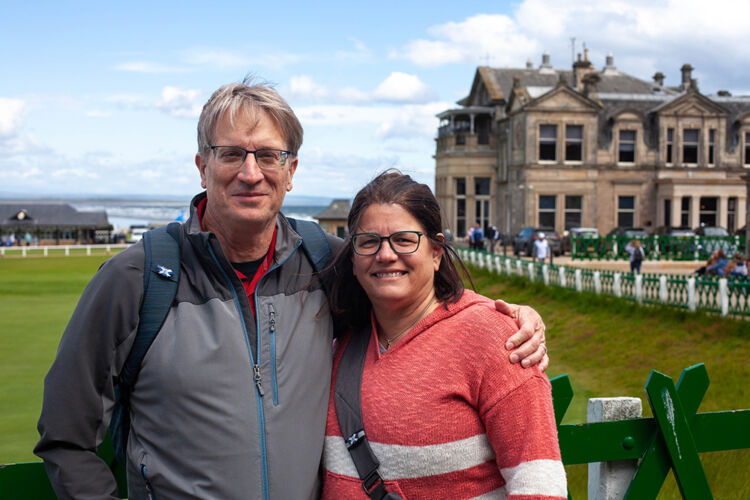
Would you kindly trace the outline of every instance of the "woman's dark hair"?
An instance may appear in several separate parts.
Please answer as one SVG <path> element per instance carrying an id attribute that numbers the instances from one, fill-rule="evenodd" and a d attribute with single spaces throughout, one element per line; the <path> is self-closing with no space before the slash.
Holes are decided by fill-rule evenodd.
<path id="1" fill-rule="evenodd" d="M 357 193 L 348 217 L 348 235 L 345 243 L 337 253 L 332 264 L 335 273 L 329 295 L 329 302 L 332 312 L 337 316 L 337 324 L 349 328 L 358 328 L 370 321 L 370 301 L 353 273 L 351 235 L 357 232 L 361 218 L 368 207 L 377 204 L 397 204 L 411 214 L 424 228 L 429 242 L 442 248 L 443 254 L 439 268 L 434 277 L 435 296 L 445 304 L 457 302 L 463 294 L 464 286 L 456 265 L 458 264 L 471 283 L 471 276 L 454 250 L 437 234 L 442 232 L 441 225 L 442 219 L 439 204 L 428 186 L 417 182 L 409 176 L 394 169 L 389 169 L 376 177 Z"/>

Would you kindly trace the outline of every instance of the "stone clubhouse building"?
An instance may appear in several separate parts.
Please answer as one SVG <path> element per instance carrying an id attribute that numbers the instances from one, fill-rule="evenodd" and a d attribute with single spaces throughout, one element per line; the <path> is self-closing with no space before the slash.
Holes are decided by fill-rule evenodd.
<path id="1" fill-rule="evenodd" d="M 524 69 L 478 67 L 468 96 L 457 102 L 458 107 L 441 112 L 435 153 L 436 169 L 435 190 L 444 213 L 444 223 L 458 238 L 479 220 L 483 227 L 495 225 L 501 233 L 514 234 L 526 226 L 555 228 L 560 233 L 574 226 L 596 227 L 603 235 L 616 227 L 643 227 L 653 230 L 660 226 L 695 228 L 701 224 L 723 226 L 731 232 L 745 225 L 747 189 L 744 177 L 750 170 L 750 96 L 736 97 L 723 90 L 714 95 L 701 94 L 689 63 L 681 66 L 682 80 L 677 86 L 666 86 L 664 74 L 657 72 L 651 81 L 644 81 L 617 70 L 611 54 L 602 69 L 596 69 L 584 51 L 570 69 L 555 69 L 546 53 L 539 68 L 528 62 Z"/>

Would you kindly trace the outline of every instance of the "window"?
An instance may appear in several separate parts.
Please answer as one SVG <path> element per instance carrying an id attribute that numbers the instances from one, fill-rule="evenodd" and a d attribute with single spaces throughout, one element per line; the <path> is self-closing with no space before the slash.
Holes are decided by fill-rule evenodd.
<path id="1" fill-rule="evenodd" d="M 700 224 L 708 226 L 716 226 L 717 218 L 717 210 L 718 198 L 714 197 L 700 197 L 700 205 L 699 220 Z"/>
<path id="2" fill-rule="evenodd" d="M 477 177 L 474 180 L 474 190 L 476 198 L 475 203 L 475 210 L 476 220 L 480 222 L 482 228 L 485 230 L 490 226 L 490 186 L 491 178 Z"/>
<path id="3" fill-rule="evenodd" d="M 745 155 L 744 160 L 744 165 L 748 166 L 749 164 L 750 166 L 750 132 L 746 132 L 745 135 L 745 140 L 744 151 Z"/>
<path id="4" fill-rule="evenodd" d="M 455 138 L 456 142 L 456 146 L 462 146 L 466 144 L 466 138 L 464 134 L 458 133 L 460 134 L 456 134 Z"/>
<path id="5" fill-rule="evenodd" d="M 475 180 L 475 195 L 490 195 L 490 178 L 477 177 L 473 180 Z"/>
<path id="6" fill-rule="evenodd" d="M 635 196 L 619 196 L 618 201 L 617 226 L 622 227 L 634 227 L 635 217 Z"/>
<path id="7" fill-rule="evenodd" d="M 731 235 L 737 228 L 736 220 L 737 212 L 737 197 L 728 197 L 727 214 L 727 230 Z"/>
<path id="8" fill-rule="evenodd" d="M 681 212 L 680 227 L 690 227 L 690 219 L 691 197 L 683 197 L 681 201 Z"/>
<path id="9" fill-rule="evenodd" d="M 567 230 L 574 227 L 580 227 L 582 224 L 582 196 L 571 195 L 569 196 L 565 195 L 565 229 Z"/>
<path id="10" fill-rule="evenodd" d="M 622 163 L 635 163 L 636 130 L 620 130 L 619 135 L 619 148 L 618 161 Z"/>
<path id="11" fill-rule="evenodd" d="M 556 202 L 556 195 L 539 195 L 539 211 L 538 215 L 540 227 L 551 228 L 555 228 Z"/>
<path id="12" fill-rule="evenodd" d="M 666 155 L 666 164 L 673 164 L 673 144 L 674 128 L 667 128 Z"/>
<path id="13" fill-rule="evenodd" d="M 466 233 L 466 198 L 465 200 L 466 192 L 466 178 L 455 178 L 456 198 L 456 237 L 463 237 Z"/>
<path id="14" fill-rule="evenodd" d="M 682 152 L 683 150 L 682 164 L 698 164 L 698 153 L 699 131 L 698 129 L 683 129 L 683 145 Z"/>
<path id="15" fill-rule="evenodd" d="M 566 135 L 565 150 L 565 161 L 575 161 L 580 162 L 582 159 L 583 125 L 567 125 L 565 128 Z"/>
<path id="16" fill-rule="evenodd" d="M 670 199 L 665 199 L 664 202 L 664 216 L 663 225 L 666 226 L 671 226 L 671 209 L 672 205 Z"/>
<path id="17" fill-rule="evenodd" d="M 539 161 L 556 161 L 556 149 L 557 127 L 556 125 L 541 125 L 540 128 L 539 151 Z"/>
<path id="18" fill-rule="evenodd" d="M 715 162 L 714 155 L 715 147 L 715 129 L 710 129 L 709 132 L 708 156 L 708 164 L 712 166 Z"/>

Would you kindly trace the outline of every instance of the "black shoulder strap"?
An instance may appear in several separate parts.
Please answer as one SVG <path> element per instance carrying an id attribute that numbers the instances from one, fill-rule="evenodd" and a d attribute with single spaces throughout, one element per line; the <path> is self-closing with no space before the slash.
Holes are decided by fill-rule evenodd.
<path id="1" fill-rule="evenodd" d="M 110 432 L 117 460 L 124 464 L 129 428 L 129 397 L 139 373 L 142 361 L 162 326 L 176 295 L 180 271 L 180 248 L 179 223 L 173 222 L 166 226 L 149 231 L 143 234 L 144 255 L 144 293 L 140 311 L 138 330 L 132 347 L 117 379 L 115 389 L 115 397 L 116 403 L 110 423 Z"/>
<path id="2" fill-rule="evenodd" d="M 287 219 L 292 227 L 302 238 L 302 245 L 303 249 L 313 265 L 316 272 L 319 272 L 326 268 L 333 260 L 333 253 L 325 233 L 319 225 L 311 221 L 301 220 L 290 218 Z"/>
<path id="3" fill-rule="evenodd" d="M 385 499 L 390 500 L 400 499 L 399 496 L 386 490 L 383 480 L 378 471 L 379 461 L 370 447 L 365 432 L 361 412 L 361 389 L 363 368 L 371 332 L 371 325 L 354 334 L 346 348 L 338 367 L 335 381 L 334 402 L 339 423 L 346 445 L 362 482 L 363 488 L 370 498 L 377 500 Z"/>

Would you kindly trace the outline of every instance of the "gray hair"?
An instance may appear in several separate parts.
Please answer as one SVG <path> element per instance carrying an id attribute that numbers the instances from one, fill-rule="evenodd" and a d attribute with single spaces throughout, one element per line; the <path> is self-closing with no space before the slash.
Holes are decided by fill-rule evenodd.
<path id="1" fill-rule="evenodd" d="M 216 126 L 225 113 L 229 113 L 230 124 L 234 124 L 237 115 L 242 112 L 249 116 L 257 116 L 259 112 L 263 111 L 267 113 L 279 128 L 286 143 L 286 147 L 295 157 L 302 144 L 303 134 L 302 126 L 288 103 L 269 85 L 261 83 L 253 83 L 252 78 L 248 77 L 241 82 L 225 85 L 216 90 L 204 106 L 198 124 L 198 149 L 199 153 L 207 150 L 212 143 Z"/>

